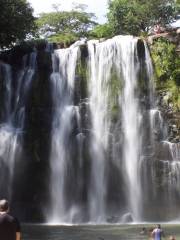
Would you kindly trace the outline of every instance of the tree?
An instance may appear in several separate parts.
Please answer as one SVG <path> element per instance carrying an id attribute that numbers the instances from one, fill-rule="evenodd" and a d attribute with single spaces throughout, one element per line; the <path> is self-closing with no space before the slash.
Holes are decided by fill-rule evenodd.
<path id="1" fill-rule="evenodd" d="M 83 37 L 87 36 L 89 31 L 97 24 L 93 19 L 95 17 L 94 14 L 85 12 L 84 9 L 85 6 L 75 5 L 75 8 L 70 11 L 60 11 L 57 7 L 55 12 L 45 13 L 41 13 L 39 18 L 37 21 L 37 23 L 39 30 L 40 35 L 48 36 L 52 35 L 63 34 L 71 34 L 75 36 L 82 37 Z"/>
<path id="2" fill-rule="evenodd" d="M 118 0 L 110 0 L 108 8 L 109 8 L 108 17 L 109 23 L 111 26 L 114 34 L 130 34 L 137 35 L 143 32 L 148 32 L 150 28 L 157 24 L 163 26 L 170 22 L 174 19 L 176 12 L 175 4 L 175 0 Z"/>
<path id="3" fill-rule="evenodd" d="M 152 45 L 151 46 L 151 54 L 154 66 L 154 68 L 156 75 L 156 86 L 157 90 L 165 92 L 167 91 L 168 93 L 168 101 L 172 103 L 174 109 L 180 110 L 180 67 L 179 69 L 180 63 L 180 59 L 177 51 L 177 47 L 175 43 L 170 42 L 168 39 L 163 38 L 159 38 L 155 40 L 154 40 Z"/>
<path id="4" fill-rule="evenodd" d="M 97 38 L 108 38 L 112 36 L 112 30 L 109 24 L 107 23 L 101 25 L 100 24 L 96 26 L 92 30 L 90 33 L 91 36 Z"/>
<path id="5" fill-rule="evenodd" d="M 26 0 L 0 0 L 0 48 L 8 47 L 15 43 L 24 39 L 25 39 L 26 35 L 27 34 L 31 32 L 35 27 L 34 22 L 35 18 L 33 16 L 33 10 L 30 5 Z"/>
<path id="6" fill-rule="evenodd" d="M 179 14 L 180 16 L 180 0 L 176 0 L 176 9 L 178 17 L 180 17 Z"/>

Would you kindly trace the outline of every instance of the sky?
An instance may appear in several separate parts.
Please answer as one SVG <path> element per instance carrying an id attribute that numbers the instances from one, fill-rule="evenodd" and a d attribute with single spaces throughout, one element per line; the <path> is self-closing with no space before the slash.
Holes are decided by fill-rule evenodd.
<path id="1" fill-rule="evenodd" d="M 95 13 L 97 17 L 97 21 L 100 23 L 105 23 L 106 21 L 105 15 L 107 12 L 107 4 L 108 0 L 73 0 L 50 0 L 28 0 L 29 4 L 30 3 L 34 10 L 35 15 L 42 12 L 49 12 L 53 10 L 52 5 L 53 4 L 59 4 L 60 2 L 60 9 L 66 10 L 70 10 L 73 2 L 85 4 L 89 5 L 88 6 L 87 11 Z"/>

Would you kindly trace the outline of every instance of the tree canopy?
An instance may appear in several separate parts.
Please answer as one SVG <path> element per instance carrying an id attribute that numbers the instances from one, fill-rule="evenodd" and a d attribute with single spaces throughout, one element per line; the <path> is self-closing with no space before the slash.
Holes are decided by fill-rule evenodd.
<path id="1" fill-rule="evenodd" d="M 26 0 L 0 0 L 0 48 L 7 47 L 16 42 L 22 40 L 26 37 L 26 34 L 31 33 L 35 25 L 34 24 L 33 10 L 30 5 Z"/>
<path id="2" fill-rule="evenodd" d="M 55 5 L 54 7 L 56 11 L 48 13 L 41 13 L 39 19 L 38 17 L 37 24 L 39 29 L 39 33 L 42 35 L 47 35 L 68 34 L 72 34 L 76 36 L 81 37 L 87 36 L 89 31 L 97 24 L 93 19 L 95 15 L 91 13 L 87 13 L 85 10 L 85 5 L 78 4 L 74 6 L 74 8 L 70 11 L 60 11 L 58 6 Z"/>
<path id="3" fill-rule="evenodd" d="M 106 38 L 110 37 L 108 38 L 112 37 L 112 30 L 109 24 L 107 23 L 103 24 L 99 24 L 93 28 L 91 32 L 90 33 L 91 36 L 97 38 Z"/>
<path id="4" fill-rule="evenodd" d="M 99 26 L 95 20 L 95 15 L 86 11 L 87 5 L 84 4 L 74 3 L 71 11 L 67 11 L 61 10 L 61 4 L 53 4 L 54 10 L 53 12 L 45 13 L 41 13 L 37 19 L 33 16 L 33 10 L 27 0 L 0 0 L 0 48 L 12 46 L 11 45 L 25 39 L 27 35 L 32 33 L 37 27 L 39 35 L 46 37 L 53 41 L 67 41 L 72 42 L 81 37 L 110 37 L 119 34 L 129 34 L 138 35 L 144 32 L 148 32 L 148 30 L 156 24 L 158 24 L 162 26 L 172 21 L 180 7 L 180 0 L 109 0 L 108 11 L 107 18 L 108 16 L 108 22 Z"/>
<path id="5" fill-rule="evenodd" d="M 119 0 L 109 0 L 109 11 L 107 15 L 108 17 L 109 23 L 111 27 L 114 34 L 130 34 L 137 35 L 143 32 L 148 32 L 150 28 L 157 24 L 159 24 L 162 26 L 170 22 L 174 19 L 176 12 L 176 5 L 175 0 Z"/>

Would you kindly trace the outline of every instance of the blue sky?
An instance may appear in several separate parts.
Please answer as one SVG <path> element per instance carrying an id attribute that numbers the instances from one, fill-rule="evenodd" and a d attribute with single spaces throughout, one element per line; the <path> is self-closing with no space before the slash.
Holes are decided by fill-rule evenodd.
<path id="1" fill-rule="evenodd" d="M 79 0 L 75 1 L 71 0 L 49 0 L 28 0 L 28 1 L 34 9 L 35 14 L 37 14 L 43 12 L 47 12 L 52 11 L 52 4 L 60 4 L 60 8 L 61 8 L 64 10 L 70 10 L 72 6 L 72 2 L 80 3 L 89 5 L 88 6 L 87 11 L 95 13 L 98 19 L 99 24 L 100 23 L 104 23 L 106 20 L 105 15 L 107 11 L 107 4 L 108 0 Z"/>

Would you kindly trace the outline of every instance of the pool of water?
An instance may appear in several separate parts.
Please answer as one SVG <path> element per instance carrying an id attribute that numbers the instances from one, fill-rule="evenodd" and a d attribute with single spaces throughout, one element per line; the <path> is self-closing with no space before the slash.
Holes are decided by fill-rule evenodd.
<path id="1" fill-rule="evenodd" d="M 40 225 L 22 224 L 22 239 L 25 240 L 150 240 L 149 230 L 155 226 L 155 224 L 137 225 L 89 225 L 67 226 L 58 226 Z M 176 240 L 180 240 L 180 225 L 161 225 L 168 240 L 170 235 L 176 235 Z M 143 235 L 140 235 L 141 229 L 145 226 L 147 230 L 147 234 Z"/>

